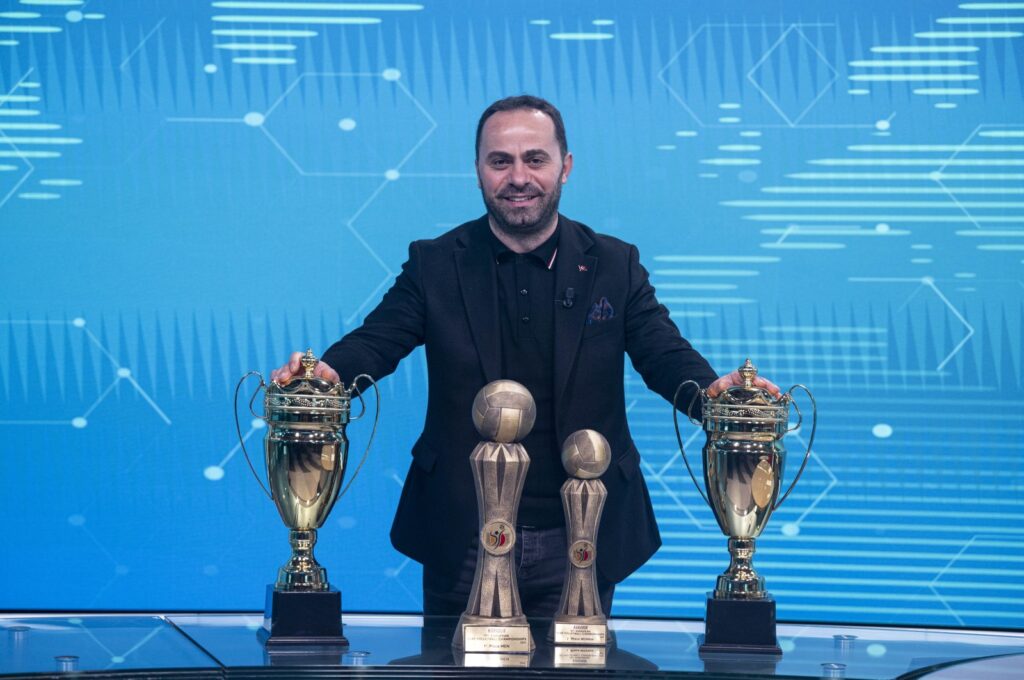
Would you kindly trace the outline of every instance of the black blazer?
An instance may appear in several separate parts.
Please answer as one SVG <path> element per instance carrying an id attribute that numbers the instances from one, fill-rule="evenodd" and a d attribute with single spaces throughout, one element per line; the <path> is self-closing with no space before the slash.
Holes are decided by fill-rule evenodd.
<path id="1" fill-rule="evenodd" d="M 480 438 L 471 421 L 471 404 L 479 388 L 500 377 L 499 327 L 496 268 L 489 242 L 487 218 L 463 224 L 435 239 L 412 242 L 408 259 L 393 286 L 360 327 L 329 348 L 321 358 L 347 380 L 364 371 L 378 379 L 393 372 L 398 362 L 420 344 L 425 344 L 429 390 L 424 430 L 416 443 L 391 532 L 394 547 L 420 562 L 455 572 L 478 531 L 475 489 L 468 457 Z M 618 583 L 648 560 L 661 544 L 637 449 L 628 430 L 624 391 L 624 358 L 626 354 L 650 388 L 670 401 L 678 383 L 690 378 L 707 387 L 717 376 L 702 356 L 679 334 L 665 307 L 658 303 L 636 247 L 560 216 L 555 291 L 574 288 L 576 305 L 555 310 L 554 381 L 556 435 L 559 442 L 578 429 L 591 428 L 605 435 L 612 448 L 612 463 L 601 479 L 609 492 L 597 539 L 597 568 L 605 579 Z M 586 323 L 591 310 L 605 300 L 603 320 Z"/>

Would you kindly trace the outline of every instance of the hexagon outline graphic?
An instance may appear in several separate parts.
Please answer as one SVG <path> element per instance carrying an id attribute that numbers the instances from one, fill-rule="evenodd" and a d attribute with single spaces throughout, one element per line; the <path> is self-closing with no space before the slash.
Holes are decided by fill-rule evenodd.
<path id="1" fill-rule="evenodd" d="M 259 128 L 281 154 L 301 176 L 314 177 L 378 177 L 383 173 L 370 171 L 344 172 L 314 172 L 305 170 L 267 128 L 265 124 L 274 111 L 304 78 L 311 77 L 336 78 L 347 77 L 379 77 L 394 83 L 398 89 L 416 108 L 429 124 L 428 129 L 405 154 L 395 166 L 387 171 L 399 171 L 434 132 L 438 126 L 436 121 L 401 81 L 400 77 L 390 78 L 383 72 L 323 72 L 311 71 L 299 74 L 296 78 L 271 105 L 263 115 L 263 120 L 258 124 Z"/>
<path id="2" fill-rule="evenodd" d="M 656 471 L 650 463 L 641 459 L 644 477 L 652 482 L 656 482 L 669 497 L 674 504 L 687 516 L 697 529 L 702 531 L 706 530 L 711 531 L 717 528 L 717 524 L 706 524 L 699 519 L 681 499 L 663 478 L 666 469 L 664 468 L 660 471 Z M 706 507 L 702 502 L 700 507 Z M 670 461 L 674 460 L 674 456 Z"/>
<path id="3" fill-rule="evenodd" d="M 940 591 L 942 578 L 979 539 L 992 539 L 999 542 L 1005 542 L 1008 537 L 1002 535 L 981 533 L 973 535 L 945 565 L 940 569 L 927 586 L 943 606 L 961 627 L 967 625 L 957 611 Z"/>
<path id="4" fill-rule="evenodd" d="M 967 330 L 965 335 L 938 365 L 935 370 L 941 372 L 952 358 L 956 355 L 975 333 L 974 327 L 970 325 L 964 317 L 938 288 L 933 277 L 927 276 L 918 278 L 890 277 L 849 277 L 847 281 L 862 283 L 916 283 L 920 285 L 908 297 L 901 307 L 909 303 L 918 292 L 921 286 L 927 287 L 934 292 L 941 302 L 945 304 L 954 316 Z"/>
<path id="5" fill-rule="evenodd" d="M 1024 128 L 1023 124 L 983 123 L 978 125 L 968 136 L 965 140 L 961 142 L 950 156 L 942 161 L 940 165 L 930 174 L 931 179 L 940 187 L 957 207 L 972 223 L 979 230 L 983 228 L 976 218 L 943 181 L 943 173 L 952 161 L 958 157 L 984 128 Z"/>
<path id="6" fill-rule="evenodd" d="M 356 211 L 346 220 L 345 225 L 349 231 L 384 271 L 384 276 L 377 285 L 345 321 L 348 325 L 353 323 L 358 316 L 395 277 L 395 273 L 372 247 L 355 227 L 355 222 L 384 189 L 391 180 L 386 178 L 370 195 Z"/>
<path id="7" fill-rule="evenodd" d="M 800 121 L 838 79 L 838 72 L 803 33 L 798 27 L 812 25 L 834 26 L 834 24 L 809 24 L 800 22 L 787 24 L 767 24 L 786 27 L 780 36 L 746 74 L 746 78 L 790 127 L 797 127 Z M 790 120 L 774 101 L 751 76 L 789 34 L 795 30 L 834 75 L 823 87 L 813 100 L 809 103 L 795 120 Z M 705 29 L 713 27 L 731 27 L 739 24 L 724 24 L 707 22 L 699 26 L 657 73 L 658 80 L 664 85 L 671 95 L 700 126 L 712 128 L 733 127 L 732 125 L 712 124 L 704 122 L 665 78 L 664 74 L 690 46 Z M 750 127 L 762 127 L 762 125 L 753 125 Z"/>
<path id="8" fill-rule="evenodd" d="M 746 78 L 762 95 L 765 99 L 790 127 L 795 127 L 817 103 L 838 79 L 838 72 L 798 27 L 796 23 L 790 25 L 776 41 L 762 56 L 746 74 Z M 771 97 L 756 81 L 753 77 L 754 73 L 786 39 L 789 34 L 795 30 L 800 40 L 804 41 L 833 75 L 794 120 L 791 120 Z"/>
<path id="9" fill-rule="evenodd" d="M 7 141 L 8 136 L 0 129 L 0 144 L 5 144 L 11 147 L 14 151 L 18 153 L 18 159 L 27 166 L 22 176 L 17 180 L 12 188 L 4 195 L 0 199 L 0 208 L 2 208 L 30 177 L 35 171 L 35 167 L 28 158 L 22 155 L 19 149 L 13 144 Z"/>
<path id="10" fill-rule="evenodd" d="M 29 426 L 48 425 L 70 425 L 78 429 L 86 427 L 88 423 L 88 418 L 100 405 L 122 380 L 127 381 L 165 424 L 171 425 L 172 421 L 136 380 L 130 369 L 126 368 L 99 340 L 86 326 L 85 318 L 78 317 L 69 321 L 0 320 L 0 325 L 22 324 L 27 325 L 41 325 L 45 324 L 58 325 L 66 324 L 81 330 L 92 344 L 113 366 L 116 374 L 113 382 L 108 385 L 82 414 L 69 420 L 0 420 L 0 425 L 25 425 Z"/>
<path id="11" fill-rule="evenodd" d="M 944 303 L 956 319 L 964 325 L 967 331 L 964 337 L 960 340 L 943 360 L 936 367 L 936 372 L 941 372 L 945 367 L 975 333 L 975 329 L 967 321 L 963 316 L 940 290 L 936 285 L 933 277 L 927 276 L 920 279 L 908 279 L 908 281 L 916 281 L 933 291 L 940 301 Z M 916 289 L 903 304 L 900 309 L 910 302 L 919 289 Z"/>
<path id="12" fill-rule="evenodd" d="M 682 54 L 696 39 L 704 30 L 713 25 L 708 22 L 699 26 L 695 32 L 687 39 L 679 49 L 657 73 L 657 78 L 666 88 L 672 96 L 697 123 L 702 127 L 709 127 L 689 106 L 683 98 L 667 81 L 664 76 L 665 72 L 677 61 Z"/>
<path id="13" fill-rule="evenodd" d="M 32 162 L 26 157 L 22 153 L 14 144 L 8 141 L 9 137 L 3 130 L 0 130 L 0 144 L 5 144 L 9 146 L 18 154 L 17 158 L 27 166 L 27 170 L 18 180 L 8 193 L 0 198 L 0 208 L 2 208 L 7 202 L 20 188 L 34 172 L 36 168 Z M 34 67 L 28 70 L 8 91 L 4 96 L 9 96 L 30 76 L 34 69 Z"/>

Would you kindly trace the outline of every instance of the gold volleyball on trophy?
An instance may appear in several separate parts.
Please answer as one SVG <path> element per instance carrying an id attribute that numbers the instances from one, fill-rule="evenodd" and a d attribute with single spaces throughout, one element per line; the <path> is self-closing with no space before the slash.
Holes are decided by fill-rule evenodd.
<path id="1" fill-rule="evenodd" d="M 532 430 L 536 417 L 536 407 L 532 395 L 522 384 L 511 380 L 499 380 L 489 383 L 477 393 L 473 403 L 472 414 L 474 424 L 480 435 L 488 440 L 501 443 L 508 443 L 520 441 Z"/>
<path id="2" fill-rule="evenodd" d="M 610 461 L 610 445 L 604 436 L 594 430 L 584 429 L 573 433 L 564 441 L 561 453 L 561 460 L 564 468 L 571 476 L 580 479 L 595 479 L 601 476 L 608 468 Z"/>

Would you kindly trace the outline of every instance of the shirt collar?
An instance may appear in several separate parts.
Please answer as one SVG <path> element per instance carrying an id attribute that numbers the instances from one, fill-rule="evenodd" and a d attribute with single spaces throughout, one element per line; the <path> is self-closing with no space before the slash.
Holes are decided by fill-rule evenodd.
<path id="1" fill-rule="evenodd" d="M 559 238 L 561 232 L 560 217 L 554 231 L 548 239 L 534 249 L 521 255 L 525 258 L 535 259 L 547 269 L 553 269 L 557 255 Z M 490 235 L 492 251 L 497 262 L 504 262 L 517 255 L 497 238 L 488 227 L 488 231 Z"/>

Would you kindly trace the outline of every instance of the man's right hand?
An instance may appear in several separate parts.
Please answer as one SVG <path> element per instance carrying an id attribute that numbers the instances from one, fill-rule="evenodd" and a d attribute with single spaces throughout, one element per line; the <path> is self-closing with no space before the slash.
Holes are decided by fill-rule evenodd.
<path id="1" fill-rule="evenodd" d="M 304 370 L 301 363 L 304 353 L 300 352 L 294 352 L 287 363 L 279 368 L 275 369 L 271 374 L 271 379 L 276 382 L 283 385 L 288 383 L 293 377 L 304 374 Z M 318 377 L 331 382 L 340 382 L 340 377 L 336 371 L 324 362 L 319 361 L 314 370 L 314 376 Z"/>

